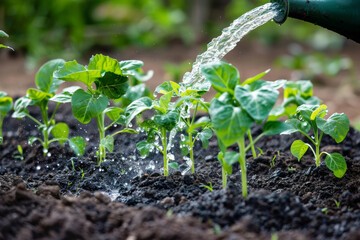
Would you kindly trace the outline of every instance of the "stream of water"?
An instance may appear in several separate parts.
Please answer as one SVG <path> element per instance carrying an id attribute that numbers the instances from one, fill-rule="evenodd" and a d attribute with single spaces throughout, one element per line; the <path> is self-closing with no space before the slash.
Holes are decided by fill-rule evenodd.
<path id="1" fill-rule="evenodd" d="M 207 81 L 201 73 L 201 66 L 208 63 L 221 60 L 227 53 L 231 51 L 242 38 L 251 31 L 273 19 L 279 12 L 279 5 L 275 3 L 267 3 L 248 12 L 243 15 L 237 19 L 227 28 L 223 29 L 222 34 L 218 37 L 213 39 L 207 46 L 207 50 L 200 55 L 198 55 L 192 67 L 192 71 L 185 73 L 183 79 L 183 83 L 188 87 L 195 89 L 199 88 L 201 84 L 202 85 L 206 84 L 209 89 L 211 84 Z"/>

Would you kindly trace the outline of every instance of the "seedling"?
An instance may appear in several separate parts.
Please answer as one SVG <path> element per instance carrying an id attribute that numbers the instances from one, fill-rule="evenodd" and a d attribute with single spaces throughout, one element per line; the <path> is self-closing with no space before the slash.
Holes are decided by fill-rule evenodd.
<path id="1" fill-rule="evenodd" d="M 334 200 L 335 204 L 337 208 L 340 208 L 340 202 L 336 200 Z"/>
<path id="2" fill-rule="evenodd" d="M 212 192 L 213 191 L 213 187 L 211 182 L 207 182 L 210 184 L 208 185 L 201 185 L 198 187 L 203 187 L 207 189 Z"/>
<path id="3" fill-rule="evenodd" d="M 301 133 L 308 138 L 315 148 L 315 150 L 311 145 L 300 140 L 294 141 L 291 147 L 292 154 L 300 161 L 309 148 L 310 148 L 314 155 L 316 166 L 320 166 L 321 155 L 326 154 L 325 162 L 327 167 L 333 172 L 336 177 L 341 178 L 345 173 L 347 169 L 346 161 L 342 155 L 338 153 L 334 153 L 320 152 L 320 145 L 324 133 L 330 136 L 338 143 L 342 142 L 345 138 L 349 130 L 349 118 L 344 114 L 335 113 L 327 119 L 323 119 L 327 113 L 327 105 L 302 105 L 297 108 L 296 115 L 294 118 L 287 121 L 286 122 L 291 128 L 281 134 L 291 134 L 297 132 Z M 308 135 L 311 128 L 313 130 L 314 136 Z"/>
<path id="4" fill-rule="evenodd" d="M 268 122 L 264 124 L 263 132 L 253 141 L 251 137 L 250 127 L 256 122 L 260 123 L 266 119 L 278 98 L 279 92 L 276 90 L 283 85 L 285 81 L 268 82 L 260 80 L 267 72 L 262 73 L 241 83 L 238 70 L 233 66 L 224 62 L 216 62 L 203 66 L 202 71 L 203 75 L 211 82 L 213 88 L 218 92 L 217 97 L 212 100 L 209 111 L 218 141 L 221 152 L 219 153 L 218 158 L 223 167 L 223 187 L 226 188 L 227 176 L 232 173 L 232 165 L 236 162 L 240 163 L 241 170 L 242 188 L 243 196 L 247 197 L 247 188 L 245 154 L 252 147 L 255 158 L 256 156 L 254 145 L 262 136 L 278 134 L 288 128 L 285 123 L 276 121 Z M 239 152 L 227 152 L 226 149 L 236 142 L 239 147 Z M 250 143 L 246 148 L 245 144 L 245 135 L 248 135 Z"/>
<path id="5" fill-rule="evenodd" d="M 81 183 L 85 175 L 85 174 L 82 168 L 79 167 L 79 169 L 81 172 L 81 178 L 77 186 L 76 190 L 76 194 L 77 194 Z"/>
<path id="6" fill-rule="evenodd" d="M 11 111 L 13 104 L 13 99 L 10 97 L 4 92 L 0 91 L 0 144 L 1 146 L 3 141 L 2 128 L 3 122 L 6 115 Z M 1 30 L 0 32 L 1 34 Z"/>
<path id="7" fill-rule="evenodd" d="M 281 106 L 277 106 L 270 112 L 269 121 L 276 120 L 280 117 L 285 116 L 290 119 L 296 112 L 297 107 L 304 104 L 311 105 L 320 105 L 321 101 L 317 97 L 313 96 L 313 84 L 308 80 L 300 80 L 298 81 L 289 81 L 285 83 L 284 88 L 283 102 Z"/>
<path id="8" fill-rule="evenodd" d="M 22 145 L 18 145 L 17 147 L 18 153 L 17 155 L 13 156 L 16 160 L 17 159 L 24 160 L 23 154 L 23 150 L 21 146 Z"/>
<path id="9" fill-rule="evenodd" d="M 270 164 L 270 167 L 275 167 L 275 160 L 277 156 L 278 155 L 274 155 L 274 156 Z"/>
<path id="10" fill-rule="evenodd" d="M 328 209 L 326 208 L 322 208 L 321 210 L 326 216 L 328 213 Z"/>
<path id="11" fill-rule="evenodd" d="M 29 140 L 29 144 L 33 144 L 35 141 L 39 141 L 43 147 L 43 152 L 45 156 L 48 152 L 49 146 L 52 142 L 58 142 L 63 146 L 67 141 L 71 148 L 78 156 L 82 155 L 84 151 L 80 146 L 84 145 L 85 141 L 80 137 L 76 137 L 69 139 L 69 126 L 65 123 L 56 123 L 54 117 L 62 101 L 54 101 L 58 103 L 50 116 L 48 112 L 48 105 L 62 81 L 55 77 L 53 77 L 53 72 L 57 70 L 60 67 L 64 66 L 65 61 L 61 59 L 55 59 L 44 64 L 39 70 L 36 75 L 35 82 L 37 89 L 33 88 L 28 89 L 25 97 L 22 97 L 17 100 L 14 105 L 14 112 L 12 117 L 21 119 L 26 117 L 33 121 L 36 124 L 39 131 L 42 135 L 42 139 L 37 137 L 31 137 Z M 28 106 L 36 106 L 40 108 L 42 118 L 42 122 L 31 115 L 28 110 Z M 62 95 L 70 94 L 71 89 L 65 89 Z M 50 135 L 54 138 L 50 140 Z"/>
<path id="12" fill-rule="evenodd" d="M 257 147 L 257 148 L 259 152 L 257 155 L 257 157 L 259 157 L 263 154 L 263 150 L 261 148 Z"/>
<path id="13" fill-rule="evenodd" d="M 143 63 L 141 61 L 133 60 L 119 62 L 115 59 L 99 54 L 97 54 L 90 59 L 88 66 L 79 65 L 76 61 L 66 62 L 63 67 L 54 73 L 54 77 L 67 81 L 78 81 L 84 83 L 88 89 L 84 90 L 79 88 L 74 92 L 61 99 L 62 96 L 58 96 L 59 101 L 66 102 L 71 102 L 72 109 L 74 117 L 83 124 L 87 124 L 95 117 L 99 132 L 99 149 L 97 152 L 97 161 L 99 165 L 106 159 L 106 150 L 113 153 L 114 145 L 114 136 L 120 133 L 137 133 L 135 130 L 127 128 L 106 136 L 106 132 L 111 126 L 119 124 L 124 125 L 124 109 L 117 107 L 107 107 L 110 100 L 119 99 L 126 93 L 129 87 L 129 76 L 136 74 L 133 72 L 142 67 Z M 105 115 L 107 115 L 112 122 L 107 126 L 105 126 Z"/>
<path id="14" fill-rule="evenodd" d="M 194 159 L 193 150 L 195 143 L 199 138 L 202 143 L 202 147 L 207 148 L 209 144 L 209 140 L 212 136 L 212 130 L 210 129 L 211 125 L 209 117 L 203 117 L 195 121 L 195 117 L 198 111 L 201 110 L 208 112 L 208 104 L 200 97 L 207 91 L 200 89 L 195 89 L 187 88 L 174 82 L 170 81 L 171 82 L 165 82 L 156 88 L 155 93 L 160 93 L 165 95 L 172 92 L 172 97 L 178 98 L 175 104 L 175 108 L 180 112 L 180 122 L 177 129 L 182 130 L 185 126 L 187 135 L 181 134 L 180 144 L 181 146 L 181 151 L 184 156 L 187 156 L 189 154 L 191 162 L 191 172 L 195 174 L 195 163 Z M 191 117 L 191 111 L 193 112 Z"/>
<path id="15" fill-rule="evenodd" d="M 289 167 L 288 170 L 291 171 L 296 171 L 296 168 L 292 167 Z"/>

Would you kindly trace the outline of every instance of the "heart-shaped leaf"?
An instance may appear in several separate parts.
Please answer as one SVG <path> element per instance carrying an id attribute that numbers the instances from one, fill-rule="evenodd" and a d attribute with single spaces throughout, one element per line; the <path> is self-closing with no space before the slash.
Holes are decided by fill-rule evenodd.
<path id="1" fill-rule="evenodd" d="M 333 153 L 331 154 L 327 154 L 327 156 L 325 159 L 326 166 L 332 171 L 333 171 L 334 175 L 339 178 L 344 177 L 342 176 L 346 173 L 347 167 L 347 166 L 346 162 L 344 158 L 341 154 L 337 153 Z"/>
<path id="2" fill-rule="evenodd" d="M 35 79 L 35 83 L 38 88 L 42 91 L 48 93 L 53 93 L 57 90 L 59 86 L 63 81 L 53 77 L 54 72 L 65 65 L 65 61 L 62 59 L 55 59 L 47 62 L 43 65 L 40 68 L 36 75 Z"/>
<path id="3" fill-rule="evenodd" d="M 110 72 L 106 72 L 103 77 L 97 79 L 95 82 L 97 88 L 102 94 L 106 96 L 110 99 L 117 99 L 124 95 L 127 91 L 129 84 L 128 77 L 120 75 L 115 74 Z"/>
<path id="4" fill-rule="evenodd" d="M 177 124 L 179 120 L 179 112 L 175 111 L 169 111 L 169 112 L 163 115 L 155 115 L 154 118 L 154 122 L 160 127 L 164 128 L 168 131 L 171 131 Z"/>
<path id="5" fill-rule="evenodd" d="M 88 70 L 99 70 L 103 72 L 108 72 L 113 73 L 117 75 L 121 75 L 122 73 L 119 62 L 115 59 L 112 58 L 108 56 L 105 56 L 101 54 L 97 54 L 94 56 L 89 60 Z"/>
<path id="6" fill-rule="evenodd" d="M 148 156 L 150 152 L 150 151 L 153 146 L 152 144 L 147 142 L 148 141 L 141 141 L 136 144 L 136 148 L 140 151 L 141 156 Z"/>
<path id="7" fill-rule="evenodd" d="M 304 142 L 300 140 L 295 140 L 291 146 L 291 153 L 297 158 L 299 162 L 303 156 L 307 151 L 309 147 L 312 147 L 309 144 L 305 143 Z"/>
<path id="8" fill-rule="evenodd" d="M 282 134 L 287 134 L 289 135 L 296 132 L 302 132 L 307 133 L 310 131 L 311 127 L 312 126 L 308 123 L 304 121 L 301 121 L 297 119 L 291 119 L 284 122 L 291 127 L 287 130 L 281 133 Z"/>
<path id="9" fill-rule="evenodd" d="M 86 142 L 83 138 L 79 136 L 75 136 L 69 140 L 69 144 L 71 148 L 77 156 L 82 156 L 85 152 Z"/>
<path id="10" fill-rule="evenodd" d="M 62 145 L 66 142 L 67 142 L 69 135 L 69 128 L 67 124 L 65 123 L 58 123 L 51 129 L 51 133 L 54 137 L 55 138 L 59 139 L 59 143 Z"/>
<path id="11" fill-rule="evenodd" d="M 343 113 L 339 114 L 340 113 L 336 113 L 332 115 L 326 120 L 318 117 L 317 116 L 316 121 L 317 125 L 320 130 L 329 135 L 338 143 L 342 142 L 345 138 L 349 130 L 349 120 L 347 116 Z"/>

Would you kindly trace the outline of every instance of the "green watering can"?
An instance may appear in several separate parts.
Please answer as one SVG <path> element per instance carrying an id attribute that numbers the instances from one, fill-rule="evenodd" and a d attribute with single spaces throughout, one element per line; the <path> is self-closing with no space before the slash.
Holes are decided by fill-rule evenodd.
<path id="1" fill-rule="evenodd" d="M 321 26 L 338 33 L 348 38 L 360 43 L 360 0 L 271 0 L 271 2 L 278 3 L 281 7 L 280 13 L 274 18 L 274 21 L 279 24 L 284 23 L 288 17 L 299 19 Z"/>

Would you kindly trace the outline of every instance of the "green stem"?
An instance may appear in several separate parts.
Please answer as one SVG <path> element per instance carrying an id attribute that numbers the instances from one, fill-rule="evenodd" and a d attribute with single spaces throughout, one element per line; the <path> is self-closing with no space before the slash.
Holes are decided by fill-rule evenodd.
<path id="1" fill-rule="evenodd" d="M 191 169 L 191 173 L 194 174 L 195 172 L 194 158 L 193 153 L 193 146 L 194 144 L 192 140 L 192 135 L 193 134 L 189 133 L 189 141 L 190 153 L 189 151 L 191 162 L 192 162 Z"/>
<path id="2" fill-rule="evenodd" d="M 315 140 L 316 154 L 315 159 L 316 157 L 316 166 L 319 167 L 320 165 L 320 143 L 318 134 L 318 130 L 316 130 L 315 135 Z M 321 135 L 322 137 L 322 134 Z"/>
<path id="3" fill-rule="evenodd" d="M 52 120 L 53 120 L 58 109 L 60 105 L 60 104 L 59 102 L 53 112 L 49 121 L 49 125 L 51 125 Z"/>
<path id="4" fill-rule="evenodd" d="M 222 167 L 222 179 L 223 189 L 225 189 L 227 185 L 227 175 L 226 171 L 224 167 Z"/>
<path id="5" fill-rule="evenodd" d="M 165 128 L 164 127 L 161 131 L 161 136 L 162 134 L 161 138 L 163 147 L 163 152 L 164 168 L 164 176 L 168 176 L 168 166 L 167 149 L 167 135 L 166 135 L 167 133 Z"/>
<path id="6" fill-rule="evenodd" d="M 245 149 L 245 153 L 253 146 L 257 143 L 256 142 L 260 140 L 260 139 L 265 135 L 261 134 L 254 140 L 252 141 L 254 142 L 250 143 L 249 144 Z"/>
<path id="7" fill-rule="evenodd" d="M 0 114 L 0 144 L 1 146 L 3 141 L 2 128 L 4 118 L 4 116 Z"/>
<path id="8" fill-rule="evenodd" d="M 243 135 L 238 142 L 239 149 L 240 153 L 239 161 L 241 169 L 242 190 L 243 197 L 246 198 L 247 196 L 247 184 L 246 167 L 245 150 L 245 140 Z"/>
<path id="9" fill-rule="evenodd" d="M 49 147 L 49 126 L 50 126 L 47 113 L 47 108 L 46 104 L 41 104 L 40 108 L 44 124 L 45 124 L 45 128 L 42 132 L 43 134 L 43 140 L 44 144 L 43 145 L 44 151 L 44 155 L 46 155 Z"/>
<path id="10" fill-rule="evenodd" d="M 255 159 L 257 156 L 254 145 L 252 137 L 251 130 L 249 129 L 247 133 L 248 134 L 249 144 L 250 144 L 253 157 Z"/>
<path id="11" fill-rule="evenodd" d="M 105 160 L 106 156 L 106 151 L 105 147 L 101 145 L 101 140 L 105 138 L 104 118 L 104 113 L 102 113 L 97 116 L 96 117 L 96 122 L 98 126 L 99 132 L 99 150 L 98 161 L 98 165 L 102 165 L 100 164 Z"/>

